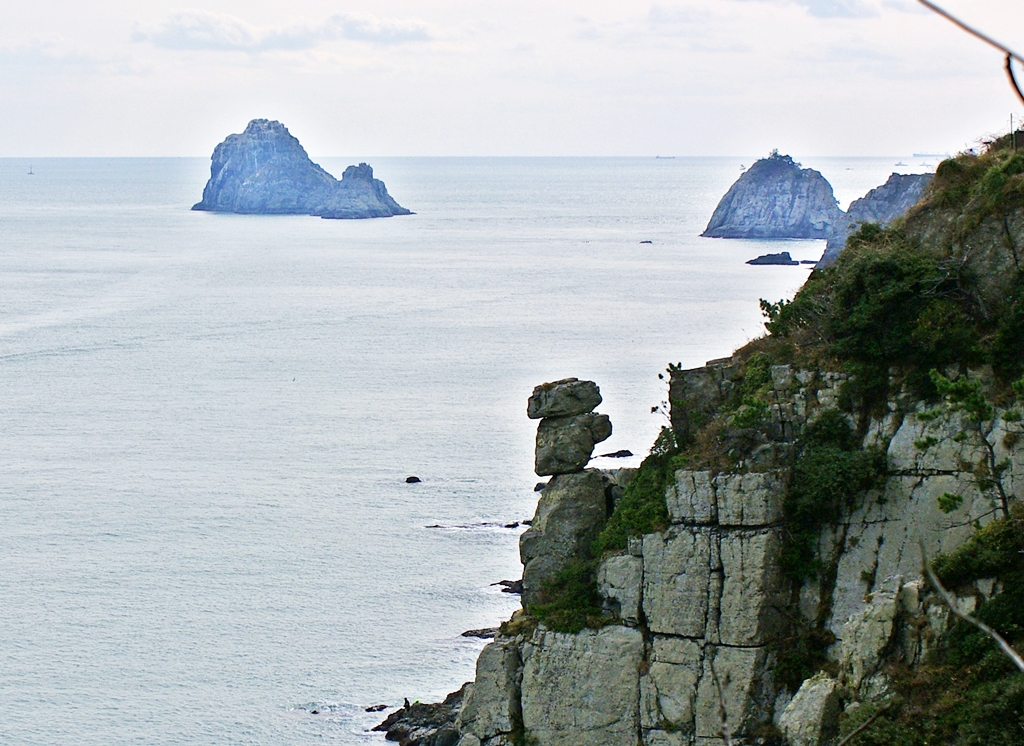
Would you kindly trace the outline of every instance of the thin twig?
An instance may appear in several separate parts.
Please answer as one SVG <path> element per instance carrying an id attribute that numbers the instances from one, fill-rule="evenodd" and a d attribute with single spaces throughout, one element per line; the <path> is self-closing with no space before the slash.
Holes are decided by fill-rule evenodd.
<path id="1" fill-rule="evenodd" d="M 733 743 L 727 718 L 725 700 L 721 684 L 715 670 L 713 656 L 709 662 L 710 671 L 712 676 L 713 683 L 715 684 L 718 696 L 721 721 L 721 731 L 724 743 L 724 746 L 732 746 Z M 717 649 L 713 652 L 717 655 Z"/>
<path id="2" fill-rule="evenodd" d="M 959 610 L 953 597 L 945 588 L 932 569 L 927 558 L 923 541 L 920 543 L 921 555 L 925 573 L 929 581 L 935 588 L 952 613 L 957 617 L 978 628 L 996 642 L 1000 649 L 1010 658 L 1020 671 L 1024 673 L 1024 658 L 997 632 L 985 623 Z"/>
<path id="3" fill-rule="evenodd" d="M 970 34 L 1001 51 L 1005 56 L 1005 69 L 1011 84 L 1020 100 L 1024 103 L 1024 94 L 1017 83 L 1012 67 L 1012 58 L 1024 63 L 1024 57 L 1017 54 L 1004 45 L 970 26 L 928 0 L 917 0 L 923 5 L 942 16 Z"/>
<path id="4" fill-rule="evenodd" d="M 838 742 L 835 746 L 846 746 L 853 738 L 866 729 L 879 717 L 891 707 L 892 703 L 890 701 L 878 710 L 851 732 Z"/>

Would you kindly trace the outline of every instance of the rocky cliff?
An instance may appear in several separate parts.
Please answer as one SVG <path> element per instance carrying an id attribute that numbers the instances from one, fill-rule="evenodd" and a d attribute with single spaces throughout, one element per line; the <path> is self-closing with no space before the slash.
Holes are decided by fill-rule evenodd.
<path id="1" fill-rule="evenodd" d="M 869 421 L 859 446 L 884 452 L 888 466 L 879 482 L 857 496 L 853 509 L 819 535 L 822 571 L 798 583 L 786 575 L 787 502 L 793 483 L 793 458 L 808 423 L 835 409 L 845 374 L 780 365 L 771 367 L 767 429 L 773 436 L 728 468 L 677 468 L 666 487 L 667 527 L 629 540 L 626 550 L 601 557 L 595 574 L 605 618 L 579 633 L 559 632 L 520 613 L 483 651 L 457 723 L 463 746 L 534 743 L 540 746 L 724 745 L 723 727 L 735 743 L 787 743 L 797 746 L 818 746 L 837 733 L 841 715 L 890 690 L 893 666 L 919 663 L 951 623 L 949 611 L 921 579 L 921 545 L 929 557 L 951 551 L 972 536 L 974 522 L 992 518 L 991 495 L 980 491 L 973 471 L 982 447 L 965 441 L 959 416 L 923 417 L 926 407 L 900 391 L 888 401 L 884 414 Z M 605 525 L 614 501 L 602 512 L 600 483 L 613 484 L 608 475 L 588 469 L 595 487 L 548 485 L 541 498 L 539 534 L 551 531 L 553 515 L 572 514 L 573 536 L 592 537 Z M 691 415 L 721 407 L 744 382 L 744 364 L 739 357 L 695 370 L 672 370 L 672 401 Z M 818 674 L 809 665 L 805 679 L 788 670 L 795 651 L 803 651 L 809 635 L 822 639 Z M 1024 480 L 1024 454 L 1015 442 L 1011 448 L 1000 445 L 998 457 L 1013 464 L 1003 477 L 1011 491 Z M 564 538 L 538 549 L 536 538 L 524 535 L 524 562 L 551 555 L 564 567 Z M 993 595 L 993 580 L 960 588 L 961 604 L 972 609 Z M 950 515 L 939 510 L 940 496 L 953 492 L 965 497 L 961 506 Z M 991 439 L 1001 445 L 1014 427 L 997 415 Z M 578 507 L 592 493 L 598 496 L 585 516 Z M 921 441 L 929 438 L 936 442 L 922 451 Z"/>
<path id="2" fill-rule="evenodd" d="M 255 214 L 304 214 L 330 218 L 368 218 L 412 214 L 390 197 L 383 182 L 374 178 L 372 168 L 364 163 L 347 167 L 339 181 L 310 160 L 300 142 L 279 122 L 256 118 L 250 122 L 243 133 L 230 135 L 214 149 L 211 166 L 211 176 L 204 189 L 202 200 L 193 206 L 193 210 Z"/>
<path id="3" fill-rule="evenodd" d="M 833 226 L 827 238 L 826 249 L 818 265 L 824 267 L 831 265 L 845 246 L 847 238 L 863 223 L 872 223 L 885 226 L 904 214 L 919 201 L 934 177 L 930 174 L 908 174 L 902 175 L 893 173 L 884 184 L 869 191 L 865 196 L 852 202 L 847 210 Z"/>
<path id="4" fill-rule="evenodd" d="M 858 231 L 833 267 L 816 271 L 791 302 L 763 303 L 769 333 L 728 357 L 695 369 L 668 368 L 671 420 L 638 470 L 601 471 L 585 468 L 596 439 L 611 429 L 592 411 L 601 400 L 595 384 L 571 379 L 537 387 L 527 409 L 532 417 L 551 418 L 565 438 L 555 441 L 543 419 L 537 437 L 537 472 L 555 474 L 542 493 L 533 527 L 521 537 L 525 603 L 483 650 L 455 721 L 409 744 L 477 746 L 715 746 L 756 744 L 888 746 L 1024 744 L 1024 679 L 987 636 L 952 613 L 974 614 L 1020 647 L 1024 642 L 1024 454 L 1024 278 L 1017 248 L 1024 245 L 1024 155 L 996 144 L 983 156 L 965 155 L 943 163 L 924 199 L 891 227 Z M 926 562 L 954 592 L 949 604 L 923 575 Z"/>
<path id="5" fill-rule="evenodd" d="M 788 155 L 779 155 L 776 150 L 767 158 L 758 160 L 733 184 L 717 206 L 702 236 L 718 238 L 807 238 L 814 239 L 827 238 L 831 226 L 840 218 L 841 214 L 831 186 L 818 171 L 803 169 Z"/>

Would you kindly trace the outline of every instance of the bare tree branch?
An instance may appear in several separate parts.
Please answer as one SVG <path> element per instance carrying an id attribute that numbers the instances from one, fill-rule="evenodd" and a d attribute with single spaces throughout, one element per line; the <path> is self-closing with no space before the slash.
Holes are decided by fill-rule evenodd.
<path id="1" fill-rule="evenodd" d="M 1024 58 L 997 41 L 968 25 L 928 0 L 918 0 L 921 4 L 942 16 L 970 34 L 1001 51 L 1005 56 L 1005 69 L 1011 84 L 1020 100 L 1024 104 L 1024 94 L 1017 82 L 1012 67 L 1012 58 L 1024 63 Z"/>
<path id="2" fill-rule="evenodd" d="M 879 717 L 883 714 L 891 707 L 892 703 L 887 703 L 836 744 L 835 746 L 845 746 L 859 734 L 865 730 Z"/>
<path id="3" fill-rule="evenodd" d="M 994 640 L 1002 651 L 1008 656 L 1021 672 L 1024 672 L 1024 658 L 997 632 L 985 623 L 959 610 L 953 597 L 945 588 L 932 569 L 922 540 L 920 544 L 921 555 L 925 573 L 929 581 L 935 588 L 952 613 L 962 620 L 976 627 Z"/>
<path id="4" fill-rule="evenodd" d="M 709 663 L 710 670 L 713 682 L 715 685 L 719 701 L 719 706 L 721 721 L 721 731 L 724 743 L 724 746 L 733 746 L 731 732 L 727 718 L 725 699 L 722 687 L 714 666 L 714 661 L 712 657 Z M 717 648 L 714 652 L 717 653 Z"/>

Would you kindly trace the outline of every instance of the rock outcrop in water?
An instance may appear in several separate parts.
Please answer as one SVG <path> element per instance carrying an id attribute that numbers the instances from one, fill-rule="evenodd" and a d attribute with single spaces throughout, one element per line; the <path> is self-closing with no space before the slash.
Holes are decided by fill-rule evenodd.
<path id="1" fill-rule="evenodd" d="M 919 201 L 933 178 L 933 174 L 908 174 L 902 175 L 893 173 L 884 184 L 871 190 L 863 197 L 852 202 L 848 209 L 834 225 L 828 238 L 825 252 L 817 266 L 822 267 L 831 265 L 845 246 L 847 238 L 863 223 L 872 223 L 885 226 L 905 213 Z"/>
<path id="2" fill-rule="evenodd" d="M 211 176 L 204 189 L 202 200 L 193 206 L 192 210 L 253 214 L 302 214 L 331 218 L 348 219 L 382 217 L 412 214 L 389 195 L 383 182 L 374 178 L 372 168 L 364 163 L 346 168 L 340 182 L 311 160 L 301 144 L 280 122 L 256 118 L 250 122 L 243 133 L 230 135 L 214 149 L 211 166 Z"/>
<path id="3" fill-rule="evenodd" d="M 703 236 L 718 238 L 794 239 L 827 239 L 826 251 L 816 266 L 829 266 L 844 248 L 847 238 L 863 223 L 875 223 L 885 226 L 908 211 L 922 196 L 933 177 L 929 174 L 892 174 L 886 182 L 852 203 L 846 213 L 837 206 L 831 186 L 818 171 L 802 168 L 789 157 L 774 152 L 768 158 L 759 160 L 735 182 L 717 206 Z M 775 263 L 755 261 L 747 263 Z"/>
<path id="4" fill-rule="evenodd" d="M 775 151 L 767 158 L 758 160 L 732 185 L 715 210 L 702 236 L 717 238 L 799 238 L 816 239 L 827 238 L 832 225 L 840 218 L 841 214 L 831 186 L 819 172 L 811 169 L 802 169 L 789 155 L 780 155 Z"/>

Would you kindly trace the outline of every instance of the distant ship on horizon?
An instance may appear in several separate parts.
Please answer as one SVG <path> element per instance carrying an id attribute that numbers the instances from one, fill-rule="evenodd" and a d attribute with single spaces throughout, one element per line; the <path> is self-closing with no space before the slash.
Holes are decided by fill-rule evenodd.
<path id="1" fill-rule="evenodd" d="M 913 153 L 913 158 L 946 158 L 950 157 L 948 153 L 944 154 L 928 153 Z"/>

